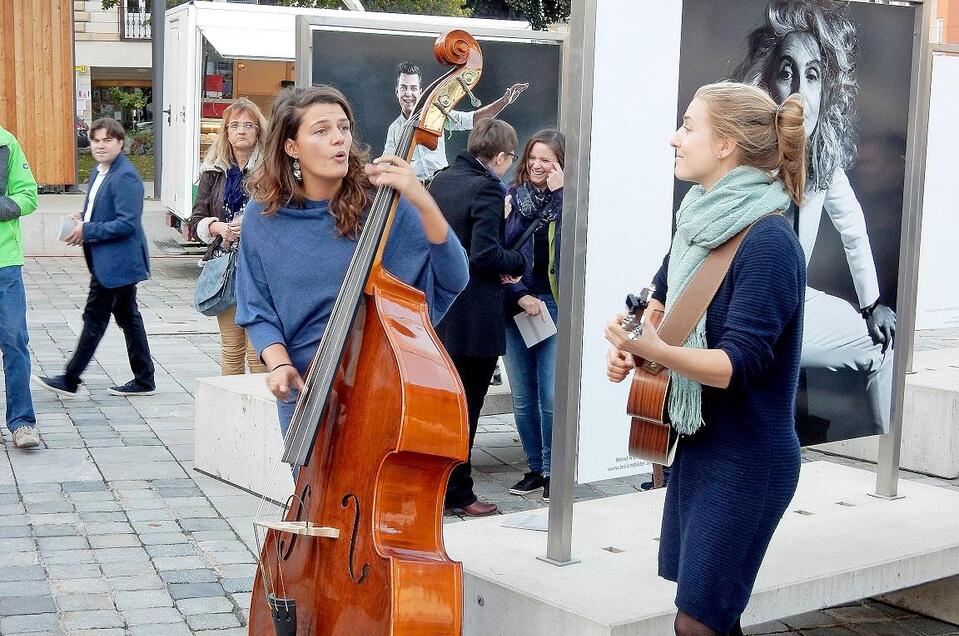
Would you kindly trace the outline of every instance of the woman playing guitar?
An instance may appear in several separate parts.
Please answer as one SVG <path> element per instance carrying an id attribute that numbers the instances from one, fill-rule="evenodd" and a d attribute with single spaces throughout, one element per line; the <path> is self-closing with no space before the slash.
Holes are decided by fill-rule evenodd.
<path id="1" fill-rule="evenodd" d="M 724 82 L 701 87 L 690 104 L 671 142 L 676 151 L 675 176 L 694 184 L 679 207 L 671 250 L 654 280 L 656 289 L 648 309 L 670 312 L 711 251 L 749 228 L 716 295 L 686 341 L 674 346 L 662 341 L 651 321 L 645 320 L 641 333 L 627 333 L 618 314 L 607 324 L 606 337 L 613 344 L 608 357 L 608 378 L 620 383 L 634 366 L 634 356 L 666 367 L 671 373 L 668 413 L 672 427 L 682 435 L 668 482 L 659 555 L 659 576 L 678 583 L 676 633 L 682 636 L 741 634 L 739 623 L 769 541 L 795 491 L 799 473 L 799 446 L 794 427 L 794 406 L 800 355 L 805 264 L 801 247 L 789 224 L 777 213 L 802 200 L 806 163 L 802 99 L 795 95 L 779 106 L 759 88 Z"/>

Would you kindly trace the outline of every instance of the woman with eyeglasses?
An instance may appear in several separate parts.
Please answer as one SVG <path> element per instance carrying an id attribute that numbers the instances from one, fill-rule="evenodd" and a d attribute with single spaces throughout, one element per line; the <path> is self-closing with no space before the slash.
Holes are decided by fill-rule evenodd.
<path id="1" fill-rule="evenodd" d="M 549 484 L 556 346 L 556 337 L 552 336 L 528 348 L 513 318 L 519 312 L 545 320 L 547 314 L 555 324 L 557 315 L 560 232 L 564 178 L 565 136 L 557 130 L 543 130 L 532 136 L 526 144 L 515 178 L 507 196 L 506 246 L 521 250 L 526 258 L 527 266 L 519 281 L 508 285 L 506 292 L 506 368 L 511 388 L 515 421 L 528 462 L 529 472 L 508 490 L 511 494 L 526 495 L 543 489 L 543 501 L 549 501 Z"/>
<path id="2" fill-rule="evenodd" d="M 200 170 L 199 187 L 191 218 L 187 221 L 192 234 L 209 246 L 201 261 L 201 266 L 207 261 L 237 247 L 241 231 L 242 216 L 248 201 L 244 186 L 245 179 L 257 164 L 261 152 L 262 142 L 260 132 L 265 129 L 266 121 L 256 104 L 245 98 L 240 98 L 225 109 L 216 142 L 209 149 Z M 223 375 L 244 374 L 247 363 L 252 373 L 266 373 L 266 367 L 260 362 L 243 329 L 235 324 L 236 306 L 234 305 L 217 316 L 221 340 L 221 369 Z"/>

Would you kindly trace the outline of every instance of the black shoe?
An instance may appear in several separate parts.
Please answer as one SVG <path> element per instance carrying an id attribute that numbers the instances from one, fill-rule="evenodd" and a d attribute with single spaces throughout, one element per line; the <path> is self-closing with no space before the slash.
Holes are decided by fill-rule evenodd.
<path id="1" fill-rule="evenodd" d="M 65 375 L 47 377 L 45 376 L 32 376 L 32 379 L 38 386 L 62 396 L 68 397 L 72 397 L 76 396 L 78 388 L 78 383 L 71 381 Z"/>
<path id="2" fill-rule="evenodd" d="M 545 482 L 543 488 L 543 501 L 548 503 L 550 500 L 550 476 L 544 477 Z"/>
<path id="3" fill-rule="evenodd" d="M 541 472 L 536 471 L 526 473 L 523 479 L 512 486 L 509 490 L 510 494 L 521 495 L 526 495 L 536 491 L 542 488 L 546 482 L 544 477 Z"/>
<path id="4" fill-rule="evenodd" d="M 500 386 L 502 383 L 502 377 L 501 373 L 498 368 L 494 373 L 490 382 L 490 386 Z"/>
<path id="5" fill-rule="evenodd" d="M 142 384 L 135 379 L 121 386 L 113 386 L 108 389 L 108 393 L 112 395 L 125 396 L 147 396 L 155 394 L 155 386 Z"/>

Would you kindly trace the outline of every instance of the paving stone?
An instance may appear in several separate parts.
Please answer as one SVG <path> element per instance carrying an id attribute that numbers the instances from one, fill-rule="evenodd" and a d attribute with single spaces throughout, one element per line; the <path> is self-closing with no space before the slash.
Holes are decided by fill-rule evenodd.
<path id="1" fill-rule="evenodd" d="M 5 616 L 40 614 L 53 612 L 56 613 L 57 609 L 52 596 L 23 596 L 0 599 L 0 617 Z"/>
<path id="2" fill-rule="evenodd" d="M 193 532 L 194 531 L 229 530 L 230 526 L 225 520 L 219 519 L 212 519 L 197 518 L 193 519 L 183 519 L 180 524 L 184 530 Z"/>
<path id="3" fill-rule="evenodd" d="M 47 613 L 45 614 L 40 614 L 21 616 L 13 616 L 0 618 L 0 633 L 5 634 L 19 634 L 57 630 L 57 613 Z"/>
<path id="4" fill-rule="evenodd" d="M 0 585 L 0 599 L 11 598 L 17 598 L 27 596 L 40 596 L 52 594 L 50 584 L 47 580 L 32 580 L 30 581 L 20 581 L 13 584 L 6 584 Z"/>
<path id="5" fill-rule="evenodd" d="M 216 566 L 223 565 L 228 565 L 254 563 L 256 562 L 255 557 L 248 551 L 242 552 L 211 552 L 207 554 L 207 558 Z"/>
<path id="6" fill-rule="evenodd" d="M 104 491 L 108 490 L 105 483 L 97 481 L 81 481 L 77 482 L 64 482 L 61 489 L 65 492 L 77 493 L 78 492 Z"/>
<path id="7" fill-rule="evenodd" d="M 141 510 L 128 510 L 126 513 L 131 522 L 175 521 L 178 517 L 173 510 L 165 508 L 152 508 Z"/>
<path id="8" fill-rule="evenodd" d="M 118 627 L 124 627 L 124 622 L 119 612 L 115 610 L 90 610 L 86 611 L 66 612 L 62 613 L 62 623 L 67 630 L 93 629 L 98 629 Z"/>
<path id="9" fill-rule="evenodd" d="M 88 538 L 91 548 L 113 548 L 140 547 L 141 543 L 139 537 L 135 534 L 110 534 L 106 535 L 93 535 Z"/>
<path id="10" fill-rule="evenodd" d="M 8 555 L 14 552 L 23 551 L 31 551 L 35 550 L 37 546 L 32 538 L 5 538 L 0 540 L 0 554 Z"/>
<path id="11" fill-rule="evenodd" d="M 39 538 L 40 537 L 74 536 L 80 536 L 80 533 L 75 524 L 63 524 L 61 525 L 51 525 L 35 527 L 34 530 L 34 535 Z M 87 527 L 87 531 L 89 532 L 89 527 Z"/>
<path id="12" fill-rule="evenodd" d="M 115 562 L 101 563 L 101 568 L 107 577 L 141 576 L 155 574 L 155 570 L 153 564 L 148 561 L 136 561 L 132 562 Z"/>
<path id="13" fill-rule="evenodd" d="M 99 578 L 103 575 L 99 565 L 100 564 L 93 563 L 89 564 L 54 565 L 46 564 L 47 575 L 51 579 Z"/>
<path id="14" fill-rule="evenodd" d="M 140 539 L 144 545 L 162 545 L 182 543 L 189 543 L 189 538 L 180 532 L 166 533 L 150 533 L 141 535 Z"/>
<path id="15" fill-rule="evenodd" d="M 8 553 L 3 555 L 3 562 L 5 566 L 32 566 L 40 564 L 39 553 L 35 551 L 28 551 L 30 552 Z"/>
<path id="16" fill-rule="evenodd" d="M 39 566 L 33 566 L 29 567 L 0 567 L 0 583 L 26 581 L 44 580 L 46 576 L 43 568 Z"/>
<path id="17" fill-rule="evenodd" d="M 48 553 L 43 560 L 50 565 L 60 565 L 87 564 L 96 562 L 93 550 L 81 549 L 79 550 L 66 550 Z"/>
<path id="18" fill-rule="evenodd" d="M 176 570 L 160 571 L 159 575 L 165 582 L 170 584 L 177 583 L 197 583 L 214 582 L 218 580 L 218 576 L 213 570 L 205 569 L 196 569 L 194 570 Z"/>
<path id="19" fill-rule="evenodd" d="M 62 611 L 111 610 L 115 608 L 111 593 L 99 593 L 97 594 L 66 594 L 58 596 L 57 603 Z"/>
<path id="20" fill-rule="evenodd" d="M 116 591 L 126 591 L 147 590 L 164 589 L 167 585 L 155 574 L 143 574 L 145 575 L 132 576 L 108 577 L 109 585 Z"/>
<path id="21" fill-rule="evenodd" d="M 222 581 L 222 585 L 225 591 L 229 593 L 248 592 L 252 590 L 253 579 L 250 577 L 237 577 L 233 578 L 224 578 Z"/>
<path id="22" fill-rule="evenodd" d="M 8 515 L 0 515 L 0 527 L 25 526 L 29 526 L 30 524 L 28 519 L 25 514 L 12 514 Z"/>
<path id="23" fill-rule="evenodd" d="M 126 636 L 125 630 L 117 628 L 119 629 L 110 629 L 72 630 L 69 632 L 69 636 Z"/>
<path id="24" fill-rule="evenodd" d="M 107 522 L 118 523 L 126 522 L 128 520 L 127 516 L 124 512 L 116 511 L 111 512 L 93 511 L 82 511 L 77 513 L 81 522 L 88 523 L 103 523 Z"/>
<path id="25" fill-rule="evenodd" d="M 126 533 L 130 534 L 134 533 L 134 529 L 129 523 L 103 522 L 85 523 L 86 533 L 88 535 L 122 534 Z"/>
<path id="26" fill-rule="evenodd" d="M 210 614 L 190 615 L 186 616 L 188 625 L 194 630 L 218 630 L 227 628 L 240 627 L 240 622 L 234 614 L 230 613 L 223 613 L 219 614 Z"/>
<path id="27" fill-rule="evenodd" d="M 173 599 L 167 590 L 140 590 L 138 591 L 118 591 L 114 593 L 114 598 L 118 609 L 123 610 L 173 606 Z"/>
<path id="28" fill-rule="evenodd" d="M 132 628 L 133 626 L 142 625 L 173 623 L 180 623 L 184 620 L 181 614 L 174 608 L 170 607 L 160 608 L 132 609 L 123 611 L 122 615 L 126 620 L 128 627 Z"/>
<path id="29" fill-rule="evenodd" d="M 133 526 L 138 534 L 142 535 L 154 533 L 179 533 L 181 529 L 179 525 L 174 521 L 147 521 L 143 522 L 133 522 Z"/>
<path id="30" fill-rule="evenodd" d="M 211 597 L 223 597 L 225 593 L 224 587 L 217 583 L 175 583 L 168 586 L 169 592 L 173 599 L 178 600 L 190 598 Z"/>
<path id="31" fill-rule="evenodd" d="M 218 630 L 206 630 L 195 632 L 195 636 L 247 636 L 247 632 L 246 628 L 232 628 L 234 629 Z"/>
<path id="32" fill-rule="evenodd" d="M 27 513 L 37 514 L 60 513 L 66 513 L 73 512 L 74 508 L 70 503 L 63 501 L 48 501 L 42 502 L 26 504 Z"/>
<path id="33" fill-rule="evenodd" d="M 62 595 L 71 594 L 80 594 L 105 593 L 109 592 L 109 587 L 106 578 L 69 579 L 54 580 L 51 583 L 55 593 L 58 597 Z"/>
<path id="34" fill-rule="evenodd" d="M 196 556 L 196 550 L 192 545 L 185 543 L 178 543 L 176 544 L 164 544 L 147 546 L 146 550 L 152 558 L 168 557 Z"/>
<path id="35" fill-rule="evenodd" d="M 155 558 L 153 562 L 156 568 L 161 571 L 174 570 L 181 570 L 202 569 L 207 567 L 207 563 L 198 557 L 194 556 L 185 556 L 183 557 L 165 557 Z"/>
<path id="36" fill-rule="evenodd" d="M 216 531 L 205 531 L 193 532 L 191 536 L 195 540 L 201 543 L 225 541 L 236 541 L 237 537 L 235 533 L 231 530 L 218 530 Z"/>
<path id="37" fill-rule="evenodd" d="M 251 604 L 251 600 L 252 594 L 249 592 L 244 592 L 242 593 L 234 594 L 230 594 L 229 596 L 237 606 L 243 610 L 249 611 Z"/>
<path id="38" fill-rule="evenodd" d="M 74 504 L 98 501 L 114 501 L 114 494 L 106 488 L 106 485 L 101 482 L 80 482 L 103 486 L 104 490 L 92 491 L 87 491 L 71 492 L 70 497 Z"/>
<path id="39" fill-rule="evenodd" d="M 192 636 L 193 632 L 184 621 L 180 623 L 154 624 L 148 625 L 136 625 L 128 627 L 130 636 Z M 218 636 L 225 636 L 222 632 Z"/>
<path id="40" fill-rule="evenodd" d="M 44 553 L 55 552 L 65 550 L 83 550 L 90 547 L 85 537 L 77 536 L 68 536 L 66 537 L 50 537 L 38 539 L 39 549 Z"/>
<path id="41" fill-rule="evenodd" d="M 204 597 L 180 599 L 176 601 L 176 606 L 179 611 L 188 617 L 192 615 L 205 614 L 213 614 L 229 612 L 233 612 L 235 607 L 230 599 L 222 597 Z"/>
<path id="42" fill-rule="evenodd" d="M 84 512 L 122 512 L 123 510 L 117 502 L 112 499 L 95 499 L 91 501 L 77 501 L 74 506 L 80 514 L 80 521 L 115 521 L 112 519 L 90 519 L 83 516 Z"/>
<path id="43" fill-rule="evenodd" d="M 32 534 L 31 530 L 29 526 L 17 526 L 15 527 L 0 527 L 0 537 L 5 538 L 23 538 L 30 537 Z"/>
<path id="44" fill-rule="evenodd" d="M 108 563 L 120 563 L 143 562 L 149 561 L 150 558 L 145 549 L 138 547 L 128 547 L 124 548 L 106 548 L 94 550 L 96 558 L 101 564 Z"/>

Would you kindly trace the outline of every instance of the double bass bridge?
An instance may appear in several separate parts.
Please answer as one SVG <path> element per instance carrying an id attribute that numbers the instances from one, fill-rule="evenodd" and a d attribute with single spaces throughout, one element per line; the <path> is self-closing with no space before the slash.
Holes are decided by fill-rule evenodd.
<path id="1" fill-rule="evenodd" d="M 337 528 L 326 526 L 321 526 L 308 521 L 254 521 L 254 525 L 267 530 L 272 530 L 282 533 L 318 538 L 338 539 L 341 531 Z"/>

